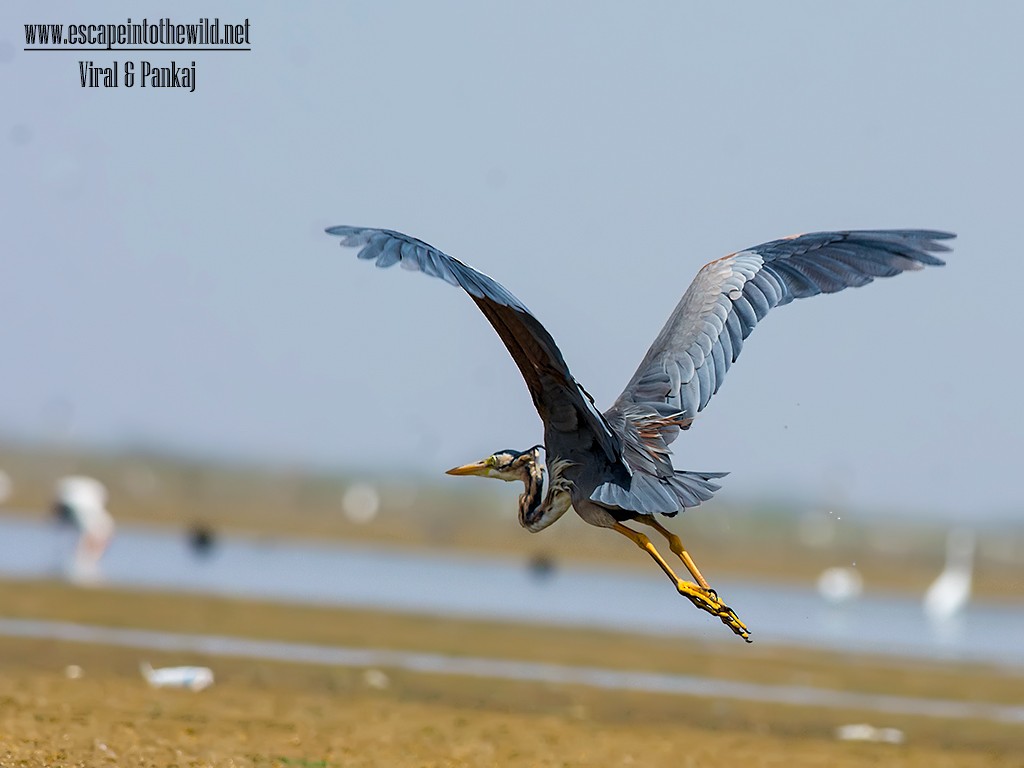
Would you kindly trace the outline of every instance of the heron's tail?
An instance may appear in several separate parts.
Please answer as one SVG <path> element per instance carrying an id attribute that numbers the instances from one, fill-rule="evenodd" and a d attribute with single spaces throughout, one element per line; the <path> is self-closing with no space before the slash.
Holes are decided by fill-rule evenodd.
<path id="1" fill-rule="evenodd" d="M 671 477 L 661 478 L 636 470 L 630 480 L 630 486 L 626 488 L 614 482 L 608 482 L 601 485 L 590 495 L 591 500 L 604 505 L 649 515 L 658 514 L 673 516 L 683 509 L 694 507 L 711 498 L 720 487 L 714 480 L 723 477 L 728 473 L 697 472 L 691 471 L 675 471 Z"/>
<path id="2" fill-rule="evenodd" d="M 681 505 L 684 509 L 697 506 L 701 503 L 710 499 L 721 487 L 715 480 L 726 476 L 728 472 L 711 472 L 675 471 L 673 479 L 670 481 L 670 485 Z M 677 513 L 673 512 L 669 516 Z"/>

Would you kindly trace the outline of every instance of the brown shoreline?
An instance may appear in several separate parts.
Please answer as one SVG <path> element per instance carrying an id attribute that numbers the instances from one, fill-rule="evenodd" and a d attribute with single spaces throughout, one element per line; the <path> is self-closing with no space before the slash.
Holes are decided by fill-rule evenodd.
<path id="1" fill-rule="evenodd" d="M 584 687 L 451 677 L 386 670 L 387 688 L 371 688 L 363 670 L 181 654 L 144 653 L 99 645 L 0 638 L 0 765 L 379 765 L 384 766 L 461 765 L 772 765 L 1021 766 L 1024 725 L 890 715 L 666 695 L 601 691 Z M 795 684 L 898 695 L 1021 704 L 1024 677 L 987 664 L 959 665 L 746 646 L 729 636 L 710 642 L 474 621 L 448 621 L 414 616 L 107 589 L 81 590 L 60 583 L 0 582 L 0 605 L 5 616 L 364 647 L 379 647 L 702 675 L 728 679 Z M 156 664 L 204 664 L 215 668 L 216 685 L 201 693 L 148 689 L 137 672 L 143 657 Z M 861 721 L 903 729 L 908 741 L 903 745 L 839 743 L 832 734 L 837 724 Z M 83 667 L 82 679 L 68 680 L 62 672 L 69 663 Z"/>

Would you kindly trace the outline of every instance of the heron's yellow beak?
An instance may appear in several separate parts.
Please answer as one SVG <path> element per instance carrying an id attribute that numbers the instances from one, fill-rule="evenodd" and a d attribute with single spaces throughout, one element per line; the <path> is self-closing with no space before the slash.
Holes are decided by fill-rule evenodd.
<path id="1" fill-rule="evenodd" d="M 447 470 L 446 474 L 458 476 L 474 475 L 486 477 L 494 465 L 492 456 L 488 458 L 477 462 L 460 466 Z"/>

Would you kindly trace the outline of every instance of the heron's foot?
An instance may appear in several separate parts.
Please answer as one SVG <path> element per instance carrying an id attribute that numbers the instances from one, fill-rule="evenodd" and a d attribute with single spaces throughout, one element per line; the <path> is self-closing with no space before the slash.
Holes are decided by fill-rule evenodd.
<path id="1" fill-rule="evenodd" d="M 677 590 L 697 607 L 717 617 L 736 634 L 747 642 L 751 642 L 749 630 L 732 609 L 721 601 L 714 589 L 705 589 L 696 584 L 680 580 L 677 584 Z"/>

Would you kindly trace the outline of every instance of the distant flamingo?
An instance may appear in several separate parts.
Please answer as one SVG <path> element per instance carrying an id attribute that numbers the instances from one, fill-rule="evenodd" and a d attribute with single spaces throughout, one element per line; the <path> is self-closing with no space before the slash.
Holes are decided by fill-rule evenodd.
<path id="1" fill-rule="evenodd" d="M 99 580 L 99 563 L 113 535 L 115 527 L 113 519 L 107 510 L 107 492 L 103 484 L 93 478 L 84 476 L 66 476 L 59 480 L 56 487 L 55 510 L 61 519 L 73 523 L 80 533 L 74 557 L 69 570 L 69 576 L 74 582 L 89 583 Z"/>

